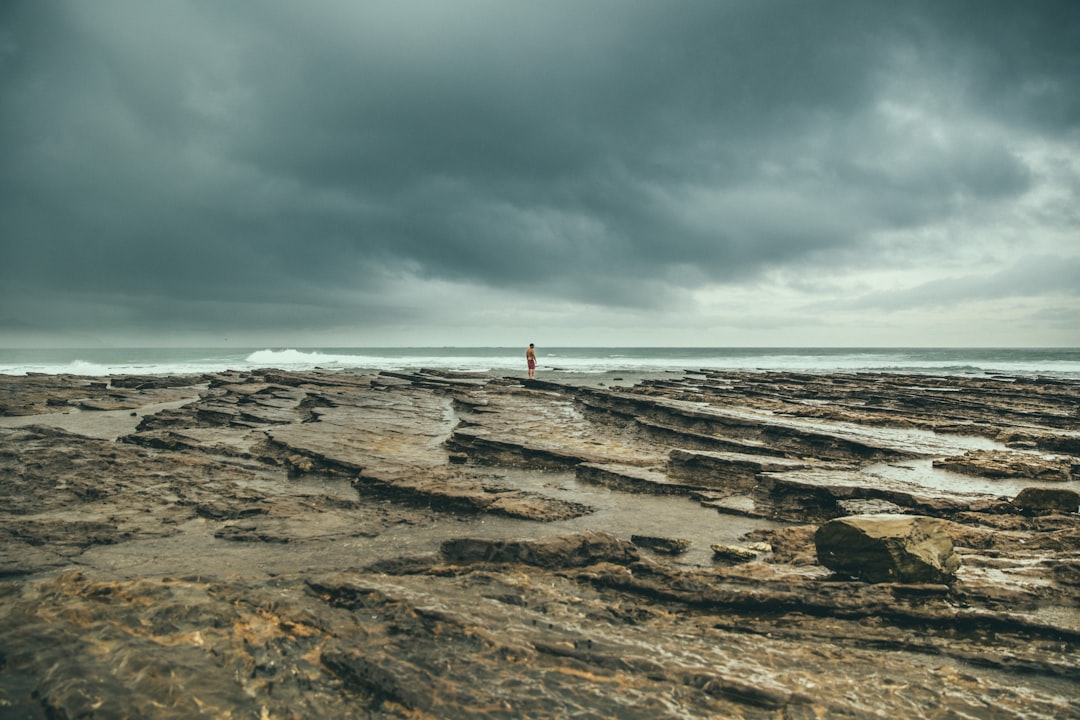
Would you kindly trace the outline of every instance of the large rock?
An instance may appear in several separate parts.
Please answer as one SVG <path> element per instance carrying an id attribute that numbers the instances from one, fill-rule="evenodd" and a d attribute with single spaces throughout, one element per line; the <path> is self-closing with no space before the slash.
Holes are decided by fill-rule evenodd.
<path id="1" fill-rule="evenodd" d="M 1038 514 L 1057 512 L 1076 513 L 1080 504 L 1080 493 L 1074 490 L 1063 488 L 1026 487 L 1012 501 L 1013 505 L 1020 510 Z"/>
<path id="2" fill-rule="evenodd" d="M 930 583 L 948 583 L 960 565 L 951 540 L 937 519 L 919 516 L 882 514 L 845 517 L 825 523 L 815 532 L 815 543 L 819 562 L 835 572 L 850 575 L 871 582 Z"/>

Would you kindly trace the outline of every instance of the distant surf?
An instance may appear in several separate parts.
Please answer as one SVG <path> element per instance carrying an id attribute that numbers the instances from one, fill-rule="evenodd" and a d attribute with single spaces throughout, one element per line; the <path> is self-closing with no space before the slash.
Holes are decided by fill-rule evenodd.
<path id="1" fill-rule="evenodd" d="M 1080 348 L 582 348 L 538 346 L 539 371 L 547 374 L 620 372 L 657 373 L 707 369 L 733 371 L 757 371 L 910 373 L 948 375 L 1029 375 L 1080 379 Z M 371 348 L 257 348 L 235 349 L 208 348 L 24 349 L 0 349 L 0 374 L 17 375 L 32 373 L 95 376 L 153 374 L 192 374 L 270 368 L 298 371 L 317 369 L 365 371 L 435 369 L 459 371 L 523 374 L 525 367 L 523 347 Z"/>

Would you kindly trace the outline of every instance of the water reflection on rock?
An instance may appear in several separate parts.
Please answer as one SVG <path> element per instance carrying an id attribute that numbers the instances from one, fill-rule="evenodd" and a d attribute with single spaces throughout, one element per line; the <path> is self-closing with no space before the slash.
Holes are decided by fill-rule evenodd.
<path id="1" fill-rule="evenodd" d="M 1078 489 L 1080 384 L 1032 378 L 693 372 L 627 380 L 569 375 L 538 381 L 439 371 L 377 373 L 260 371 L 139 381 L 61 376 L 0 379 L 0 534 L 0 713 L 14 717 L 787 717 L 943 716 L 1055 718 L 1073 714 L 1080 639 L 1080 515 L 1064 506 Z M 814 536 L 832 518 L 878 514 L 931 517 L 958 555 L 945 582 L 862 582 L 819 565 Z M 1021 492 L 1050 478 L 1054 492 Z"/>

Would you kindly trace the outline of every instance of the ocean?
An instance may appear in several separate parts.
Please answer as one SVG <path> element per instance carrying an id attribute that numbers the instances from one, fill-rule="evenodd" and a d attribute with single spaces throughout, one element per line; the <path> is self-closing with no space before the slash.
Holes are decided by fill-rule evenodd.
<path id="1" fill-rule="evenodd" d="M 544 374 L 622 372 L 656 373 L 701 369 L 759 371 L 919 373 L 941 375 L 1014 375 L 1080 379 L 1080 348 L 691 348 L 537 347 L 539 378 Z M 524 346 L 520 348 L 500 347 L 387 348 L 222 348 L 0 349 L 0 374 L 19 375 L 34 373 L 96 376 L 113 375 L 189 374 L 273 367 L 285 370 L 331 369 L 394 370 L 435 369 L 524 374 Z"/>

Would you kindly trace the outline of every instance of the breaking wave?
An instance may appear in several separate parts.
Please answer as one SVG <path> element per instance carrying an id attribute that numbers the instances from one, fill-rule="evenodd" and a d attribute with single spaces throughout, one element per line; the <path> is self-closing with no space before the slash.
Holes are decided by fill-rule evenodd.
<path id="1" fill-rule="evenodd" d="M 704 369 L 726 371 L 867 372 L 955 375 L 1040 375 L 1049 377 L 1080 378 L 1080 349 L 998 349 L 738 348 L 541 348 L 538 365 L 542 373 L 669 372 Z M 459 348 L 249 348 L 140 348 L 53 350 L 0 350 L 0 374 L 65 374 L 85 376 L 218 373 L 224 371 L 269 368 L 298 371 L 309 370 L 409 371 L 423 368 L 459 371 L 522 374 L 525 368 L 524 348 L 494 347 Z"/>

